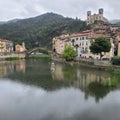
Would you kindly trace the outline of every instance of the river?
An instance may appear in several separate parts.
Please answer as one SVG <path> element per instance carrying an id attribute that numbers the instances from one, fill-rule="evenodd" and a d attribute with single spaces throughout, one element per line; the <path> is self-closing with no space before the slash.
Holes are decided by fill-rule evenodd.
<path id="1" fill-rule="evenodd" d="M 107 72 L 89 68 L 78 65 L 72 65 L 72 66 L 64 64 L 59 63 L 55 63 L 55 68 L 52 72 L 50 68 L 51 66 L 51 62 L 47 60 L 40 60 L 30 59 L 32 60 L 8 61 L 0 61 L 0 120 L 120 120 L 120 83 L 115 87 L 105 87 L 103 84 L 104 80 L 109 79 L 113 76 Z"/>

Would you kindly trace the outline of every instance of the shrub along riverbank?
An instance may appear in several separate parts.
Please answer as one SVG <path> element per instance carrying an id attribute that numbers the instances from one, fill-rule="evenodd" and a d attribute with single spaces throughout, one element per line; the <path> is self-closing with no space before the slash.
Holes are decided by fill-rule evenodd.
<path id="1" fill-rule="evenodd" d="M 23 58 L 15 57 L 11 57 L 1 58 L 0 60 L 3 61 L 3 60 L 10 61 L 24 59 L 46 59 L 51 60 L 51 56 L 46 54 L 41 54 L 43 55 L 35 56 L 30 56 L 27 58 Z"/>

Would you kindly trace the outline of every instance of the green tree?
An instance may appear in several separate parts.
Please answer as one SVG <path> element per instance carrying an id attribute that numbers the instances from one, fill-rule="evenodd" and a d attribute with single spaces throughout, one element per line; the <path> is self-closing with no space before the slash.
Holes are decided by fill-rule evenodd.
<path id="1" fill-rule="evenodd" d="M 100 38 L 96 38 L 94 42 L 93 41 L 90 47 L 91 52 L 94 54 L 100 54 L 100 60 L 104 55 L 101 53 L 105 52 L 109 52 L 111 48 L 111 44 L 109 40 L 104 37 L 98 37 Z"/>
<path id="2" fill-rule="evenodd" d="M 62 55 L 63 59 L 64 57 L 66 61 L 72 61 L 77 54 L 77 53 L 71 45 L 67 45 L 64 50 Z"/>

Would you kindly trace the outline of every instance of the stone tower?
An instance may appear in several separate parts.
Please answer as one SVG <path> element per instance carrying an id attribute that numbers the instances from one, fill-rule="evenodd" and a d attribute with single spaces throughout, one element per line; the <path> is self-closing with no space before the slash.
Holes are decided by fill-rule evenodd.
<path id="1" fill-rule="evenodd" d="M 88 25 L 91 19 L 91 11 L 87 11 L 87 23 Z"/>
<path id="2" fill-rule="evenodd" d="M 103 16 L 103 9 L 101 7 L 98 11 L 98 14 L 95 14 L 91 15 L 91 11 L 87 11 L 87 22 L 86 20 L 88 26 L 88 24 L 92 24 L 96 21 L 100 21 L 107 22 L 109 21 Z"/>
<path id="3" fill-rule="evenodd" d="M 99 19 L 97 20 L 102 20 L 103 22 L 103 9 L 101 9 L 103 8 L 99 9 L 99 14 L 98 12 Z"/>
<path id="4" fill-rule="evenodd" d="M 100 9 L 99 10 L 99 14 L 103 15 L 103 8 L 102 8 Z"/>
<path id="5" fill-rule="evenodd" d="M 87 17 L 90 17 L 91 15 L 91 11 L 87 11 Z"/>

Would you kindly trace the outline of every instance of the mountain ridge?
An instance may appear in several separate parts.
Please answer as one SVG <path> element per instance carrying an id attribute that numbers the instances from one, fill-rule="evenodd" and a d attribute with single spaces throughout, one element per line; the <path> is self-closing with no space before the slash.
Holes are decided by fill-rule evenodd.
<path id="1" fill-rule="evenodd" d="M 4 24 L 1 24 L 0 27 L 0 37 L 4 39 L 8 39 L 13 41 L 15 44 L 23 42 L 26 44 L 27 48 L 32 48 L 38 46 L 42 46 L 46 47 L 46 46 L 50 48 L 52 43 L 52 38 L 59 35 L 64 34 L 68 34 L 82 31 L 83 30 L 90 28 L 87 26 L 85 21 L 81 21 L 80 19 L 76 19 L 65 17 L 61 15 L 59 15 L 55 13 L 48 13 L 38 16 L 25 19 L 18 19 L 14 21 L 11 20 L 11 23 L 10 21 Z"/>

